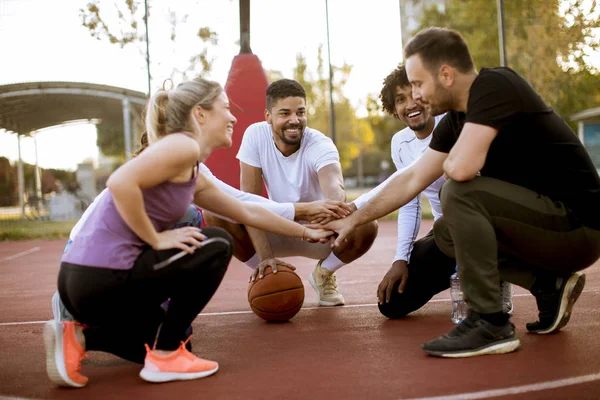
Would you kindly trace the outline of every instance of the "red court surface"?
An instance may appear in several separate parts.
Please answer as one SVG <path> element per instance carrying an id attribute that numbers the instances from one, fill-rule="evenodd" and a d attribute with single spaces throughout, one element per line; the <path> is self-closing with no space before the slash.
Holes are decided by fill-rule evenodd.
<path id="1" fill-rule="evenodd" d="M 0 398 L 128 398 L 151 399 L 167 398 L 202 399 L 474 399 L 492 398 L 513 399 L 599 399 L 600 392 L 600 262 L 587 270 L 588 280 L 569 324 L 559 333 L 547 336 L 527 335 L 524 324 L 537 316 L 534 298 L 521 288 L 515 290 L 515 312 L 513 318 L 522 346 L 516 353 L 463 359 L 442 359 L 427 356 L 420 348 L 421 343 L 451 330 L 449 294 L 446 290 L 413 315 L 402 320 L 388 320 L 377 311 L 375 293 L 379 281 L 388 268 L 394 253 L 396 234 L 395 221 L 380 223 L 380 233 L 372 249 L 359 260 L 338 271 L 338 283 L 347 303 L 345 307 L 325 308 L 316 306 L 316 296 L 306 278 L 316 262 L 299 258 L 287 259 L 295 265 L 305 284 L 306 296 L 304 307 L 291 321 L 284 323 L 266 323 L 251 313 L 246 298 L 248 270 L 236 260 L 232 262 L 222 285 L 207 307 L 194 322 L 193 346 L 195 354 L 220 362 L 220 370 L 213 376 L 195 381 L 155 384 L 144 382 L 138 375 L 141 367 L 109 355 L 93 352 L 84 363 L 82 372 L 91 379 L 84 389 L 57 388 L 47 379 L 42 335 L 43 321 L 52 318 L 50 299 L 55 290 L 58 264 L 65 241 L 0 242 Z M 425 222 L 421 235 L 431 226 Z"/>

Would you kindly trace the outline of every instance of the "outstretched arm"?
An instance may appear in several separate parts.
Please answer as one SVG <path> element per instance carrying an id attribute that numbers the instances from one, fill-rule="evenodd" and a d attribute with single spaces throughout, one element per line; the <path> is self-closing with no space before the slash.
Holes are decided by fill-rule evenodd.
<path id="1" fill-rule="evenodd" d="M 318 170 L 319 185 L 326 199 L 328 199 L 345 202 L 346 200 L 346 194 L 344 186 L 341 165 L 337 162 L 325 166 Z"/>
<path id="2" fill-rule="evenodd" d="M 315 229 L 311 229 L 292 221 L 283 218 L 263 208 L 257 204 L 248 202 L 242 202 L 225 194 L 203 175 L 199 175 L 198 180 L 195 198 L 198 206 L 211 212 L 228 217 L 250 227 L 277 234 L 290 237 L 308 238 L 314 240 L 327 239 L 332 232 Z"/>
<path id="3" fill-rule="evenodd" d="M 413 165 L 386 184 L 380 192 L 362 207 L 346 218 L 328 223 L 325 227 L 338 232 L 338 237 L 333 246 L 338 246 L 352 230 L 356 227 L 377 219 L 388 214 L 409 202 L 442 175 L 444 162 L 449 155 L 429 148 L 425 152 Z"/>

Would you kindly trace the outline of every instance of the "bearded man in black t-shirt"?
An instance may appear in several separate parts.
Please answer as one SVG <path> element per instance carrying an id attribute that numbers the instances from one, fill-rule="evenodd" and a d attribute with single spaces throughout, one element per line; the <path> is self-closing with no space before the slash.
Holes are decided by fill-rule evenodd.
<path id="1" fill-rule="evenodd" d="M 435 242 L 446 255 L 456 258 L 461 283 L 469 308 L 468 318 L 447 334 L 424 344 L 424 351 L 434 356 L 463 357 L 511 352 L 521 346 L 508 315 L 503 313 L 499 285 L 501 279 L 517 284 L 529 290 L 535 296 L 539 311 L 539 321 L 526 324 L 529 332 L 543 334 L 556 332 L 568 323 L 573 305 L 583 290 L 586 276 L 578 272 L 591 265 L 600 257 L 600 214 L 596 211 L 600 200 L 600 178 L 586 150 L 571 129 L 540 97 L 525 79 L 509 68 L 486 68 L 476 71 L 467 45 L 459 33 L 448 29 L 430 28 L 417 34 L 405 47 L 405 65 L 415 101 L 430 107 L 433 115 L 448 112 L 434 131 L 430 146 L 417 162 L 387 185 L 375 198 L 347 218 L 330 223 L 326 227 L 339 233 L 334 246 L 341 242 L 355 227 L 380 217 L 402 206 L 444 173 L 449 179 L 440 192 L 443 215 L 434 225 Z"/>

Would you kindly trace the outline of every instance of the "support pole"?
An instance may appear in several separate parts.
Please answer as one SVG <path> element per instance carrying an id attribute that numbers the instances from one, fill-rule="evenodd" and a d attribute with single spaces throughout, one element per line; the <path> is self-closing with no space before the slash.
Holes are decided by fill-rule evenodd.
<path id="1" fill-rule="evenodd" d="M 122 100 L 123 108 L 124 139 L 125 147 L 125 153 L 126 161 L 130 160 L 131 156 L 132 148 L 131 137 L 130 106 L 128 97 Z"/>
<path id="2" fill-rule="evenodd" d="M 499 41 L 500 63 L 501 66 L 506 67 L 507 65 L 507 61 L 505 43 L 504 15 L 503 0 L 497 0 L 497 13 L 498 19 Z"/>
<path id="3" fill-rule="evenodd" d="M 18 180 L 19 200 L 19 204 L 21 212 L 21 218 L 25 219 L 25 213 L 24 190 L 24 181 L 23 162 L 21 154 L 21 135 L 17 133 L 18 155 L 18 163 L 17 170 Z"/>
<path id="4" fill-rule="evenodd" d="M 336 143 L 336 137 L 335 116 L 335 112 L 333 98 L 333 73 L 331 63 L 331 59 L 329 27 L 328 6 L 328 0 L 325 0 L 326 10 L 326 17 L 327 39 L 328 66 L 329 68 L 329 88 L 330 110 L 330 130 L 331 138 L 335 146 Z"/>
<path id="5" fill-rule="evenodd" d="M 146 49 L 146 63 L 147 69 L 148 91 L 148 97 L 151 97 L 152 93 L 151 86 L 151 78 L 150 61 L 149 42 L 149 38 L 148 15 L 149 17 L 148 8 L 148 0 L 145 0 L 144 4 L 145 6 L 145 13 L 144 17 L 145 27 Z"/>
<path id="6" fill-rule="evenodd" d="M 240 54 L 253 54 L 250 46 L 250 0 L 239 0 L 240 24 Z"/>
<path id="7" fill-rule="evenodd" d="M 36 197 L 38 198 L 38 202 L 42 200 L 41 173 L 39 165 L 38 154 L 38 150 L 37 143 L 36 134 L 33 134 L 32 136 L 34 144 L 35 158 L 35 181 Z"/>

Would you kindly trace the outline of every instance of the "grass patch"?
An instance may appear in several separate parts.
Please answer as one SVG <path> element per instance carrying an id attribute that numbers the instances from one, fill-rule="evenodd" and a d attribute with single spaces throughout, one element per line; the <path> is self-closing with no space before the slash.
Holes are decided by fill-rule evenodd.
<path id="1" fill-rule="evenodd" d="M 15 219 L 5 219 L 0 221 L 0 240 L 19 240 L 42 239 L 64 239 L 68 238 L 70 231 L 78 220 L 66 221 L 31 220 Z"/>

